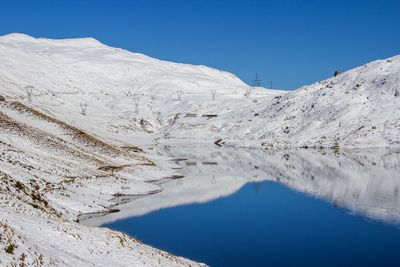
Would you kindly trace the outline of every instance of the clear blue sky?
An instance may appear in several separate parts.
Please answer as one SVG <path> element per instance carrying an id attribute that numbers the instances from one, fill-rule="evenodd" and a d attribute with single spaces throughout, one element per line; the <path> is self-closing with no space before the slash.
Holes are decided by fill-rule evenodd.
<path id="1" fill-rule="evenodd" d="M 275 87 L 290 89 L 329 77 L 337 69 L 345 70 L 374 60 L 400 54 L 400 1 L 396 0 L 307 0 L 264 0 L 130 0 L 29 0 L 0 0 L 0 35 L 18 31 L 38 37 L 59 38 L 84 37 L 93 37 L 109 45 L 143 53 L 157 58 L 171 61 L 206 65 L 233 72 L 246 82 L 250 84 L 255 73 L 259 73 L 265 87 L 269 85 L 269 80 L 273 80 Z"/>

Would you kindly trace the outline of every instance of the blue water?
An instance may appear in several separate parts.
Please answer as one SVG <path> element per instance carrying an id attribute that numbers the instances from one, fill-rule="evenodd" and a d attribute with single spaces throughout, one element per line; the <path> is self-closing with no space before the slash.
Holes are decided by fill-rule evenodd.
<path id="1" fill-rule="evenodd" d="M 248 184 L 232 195 L 202 204 L 191 204 L 159 210 L 148 214 L 119 221 L 104 226 L 124 232 L 148 244 L 175 254 L 215 266 L 373 266 L 400 266 L 400 229 L 396 226 L 372 221 L 360 216 L 350 214 L 347 210 L 336 207 L 330 203 L 290 189 L 278 183 L 263 182 L 258 184 Z"/>

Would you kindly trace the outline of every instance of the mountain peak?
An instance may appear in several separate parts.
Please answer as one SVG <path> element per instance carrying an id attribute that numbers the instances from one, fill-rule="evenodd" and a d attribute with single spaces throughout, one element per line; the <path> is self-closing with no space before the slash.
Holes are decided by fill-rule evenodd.
<path id="1" fill-rule="evenodd" d="M 29 40 L 31 41 L 35 39 L 35 38 L 26 34 L 22 33 L 11 33 L 9 34 L 8 34 L 1 36 L 0 37 L 1 40 L 7 40 L 24 41 Z"/>
<path id="2" fill-rule="evenodd" d="M 18 44 L 48 44 L 58 46 L 86 47 L 94 47 L 105 46 L 101 42 L 91 37 L 74 38 L 64 39 L 56 39 L 40 38 L 36 38 L 26 34 L 22 33 L 11 33 L 6 35 L 0 36 L 0 41 L 4 41 L 9 43 Z"/>

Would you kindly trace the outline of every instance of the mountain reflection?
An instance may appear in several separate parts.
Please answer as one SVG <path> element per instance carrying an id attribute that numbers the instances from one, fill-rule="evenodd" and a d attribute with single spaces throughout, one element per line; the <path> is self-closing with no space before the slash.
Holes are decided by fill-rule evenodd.
<path id="1" fill-rule="evenodd" d="M 272 181 L 281 183 L 292 189 L 331 202 L 334 206 L 346 208 L 350 212 L 387 223 L 400 224 L 400 201 L 399 197 L 400 183 L 400 150 L 349 150 L 343 151 L 327 150 L 321 151 L 311 150 L 263 151 L 252 149 L 245 149 L 199 146 L 169 146 L 155 148 L 158 154 L 174 159 L 178 174 L 184 175 L 184 178 L 167 180 L 160 185 L 166 189 L 159 193 L 141 198 L 119 206 L 120 212 L 101 217 L 88 219 L 86 223 L 98 225 L 129 217 L 142 215 L 156 210 L 185 204 L 206 202 L 235 193 L 244 185 L 251 182 L 256 193 L 262 185 L 261 181 Z"/>

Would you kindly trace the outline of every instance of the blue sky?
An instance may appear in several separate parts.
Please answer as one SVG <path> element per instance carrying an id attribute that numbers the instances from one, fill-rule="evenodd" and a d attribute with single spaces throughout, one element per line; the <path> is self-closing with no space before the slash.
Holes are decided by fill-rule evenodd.
<path id="1" fill-rule="evenodd" d="M 275 88 L 291 89 L 323 79 L 332 75 L 335 69 L 345 70 L 374 60 L 400 54 L 400 1 L 394 0 L 353 0 L 286 0 L 246 0 L 130 0 L 26 0 L 0 0 L 0 35 L 18 31 L 38 37 L 59 38 L 84 37 L 93 37 L 107 44 L 146 54 L 157 58 L 171 61 L 205 65 L 232 72 L 251 85 L 254 74 L 258 73 L 264 86 L 268 86 L 271 79 Z"/>

